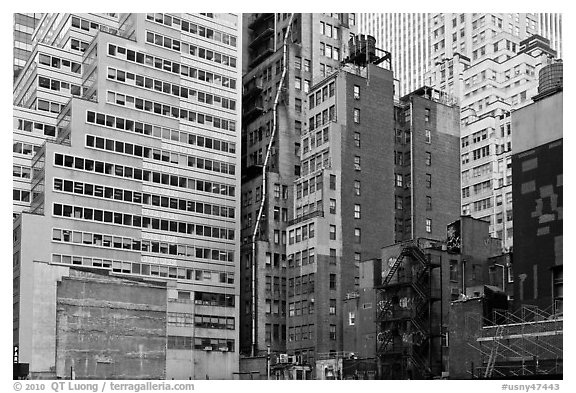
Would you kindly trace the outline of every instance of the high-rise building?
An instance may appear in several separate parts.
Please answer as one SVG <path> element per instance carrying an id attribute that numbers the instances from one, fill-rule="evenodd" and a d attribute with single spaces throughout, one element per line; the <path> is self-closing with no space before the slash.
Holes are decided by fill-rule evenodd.
<path id="1" fill-rule="evenodd" d="M 293 218 L 293 182 L 301 174 L 300 157 L 301 145 L 300 134 L 308 129 L 307 108 L 307 95 L 314 83 L 337 70 L 344 55 L 350 34 L 355 28 L 355 14 L 304 14 L 244 14 L 243 76 L 242 177 L 241 294 L 240 298 L 241 352 L 249 357 L 264 355 L 269 347 L 273 354 L 286 353 L 286 292 L 287 280 L 286 265 L 287 225 Z M 258 367 L 265 368 L 265 362 Z"/>
<path id="2" fill-rule="evenodd" d="M 424 75 L 427 70 L 431 56 L 430 14 L 424 13 L 362 13 L 358 15 L 359 24 L 358 29 L 360 34 L 367 34 L 375 37 L 379 47 L 391 53 L 394 76 L 399 82 L 398 96 L 402 96 L 424 86 Z"/>
<path id="3" fill-rule="evenodd" d="M 563 97 L 562 88 L 563 68 L 562 63 L 553 63 L 541 69 L 539 74 L 540 82 L 537 96 L 533 97 L 534 102 L 512 113 L 512 132 L 515 142 L 512 148 L 512 194 L 514 202 L 514 269 L 515 301 L 517 306 L 525 304 L 535 305 L 543 309 L 551 309 L 555 312 L 562 312 L 563 294 Z"/>
<path id="4" fill-rule="evenodd" d="M 484 219 L 490 222 L 490 233 L 494 236 L 502 239 L 504 250 L 513 247 L 512 188 L 511 150 L 514 144 L 511 133 L 510 113 L 528 104 L 530 98 L 536 94 L 537 86 L 537 72 L 555 53 L 549 48 L 547 40 L 537 35 L 516 44 L 511 36 L 494 45 L 493 57 L 461 68 L 466 68 L 455 81 L 462 93 L 461 108 L 462 131 L 461 136 L 462 214 L 470 214 L 474 217 Z M 467 63 L 456 57 L 453 64 L 455 68 Z"/>
<path id="5" fill-rule="evenodd" d="M 441 240 L 445 236 L 445 226 L 459 216 L 459 166 L 457 160 L 459 152 L 459 110 L 445 95 L 428 88 L 422 88 L 394 102 L 393 75 L 390 70 L 370 64 L 350 64 L 313 86 L 308 97 L 309 129 L 301 136 L 301 175 L 295 182 L 295 217 L 288 227 L 288 353 L 305 363 L 315 366 L 315 377 L 320 380 L 329 378 L 325 371 L 344 357 L 344 328 L 348 323 L 349 315 L 344 313 L 344 299 L 356 296 L 360 280 L 359 265 L 361 260 L 378 257 L 383 245 L 421 237 Z M 370 37 L 359 36 L 360 46 L 367 40 L 370 47 Z M 366 55 L 362 54 L 347 61 L 352 63 Z"/>
<path id="6" fill-rule="evenodd" d="M 550 45 L 557 53 L 558 58 L 563 58 L 562 31 L 562 14 L 556 13 L 538 13 L 538 34 L 550 40 Z"/>
<path id="7" fill-rule="evenodd" d="M 239 52 L 241 21 L 236 14 L 200 14 L 45 14 L 37 30 L 34 49 L 16 84 L 14 92 L 14 193 L 21 188 L 15 209 L 21 212 L 14 223 L 14 343 L 19 349 L 20 362 L 29 364 L 32 378 L 120 378 L 231 379 L 238 370 L 239 224 L 240 65 Z"/>
<path id="8" fill-rule="evenodd" d="M 14 81 L 16 79 L 29 58 L 33 46 L 32 37 L 34 30 L 43 14 L 40 13 L 14 13 L 13 16 L 14 19 L 13 24 L 14 37 L 13 54 L 13 63 Z"/>

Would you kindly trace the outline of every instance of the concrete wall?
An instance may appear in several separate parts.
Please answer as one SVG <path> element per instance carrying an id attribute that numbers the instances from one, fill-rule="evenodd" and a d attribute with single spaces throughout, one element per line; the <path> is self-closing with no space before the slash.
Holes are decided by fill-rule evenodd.
<path id="1" fill-rule="evenodd" d="M 481 353 L 471 348 L 469 344 L 475 344 L 476 338 L 481 336 L 483 305 L 481 299 L 472 299 L 467 301 L 462 301 L 452 302 L 450 306 L 449 329 L 449 368 L 450 379 L 471 379 L 472 375 L 468 372 L 474 367 L 481 366 Z"/>
<path id="2" fill-rule="evenodd" d="M 56 337 L 56 375 L 61 378 L 69 378 L 72 369 L 77 379 L 164 379 L 166 364 L 166 288 L 133 281 L 108 277 L 104 275 L 80 272 L 71 269 L 71 277 L 65 277 L 57 286 Z"/>

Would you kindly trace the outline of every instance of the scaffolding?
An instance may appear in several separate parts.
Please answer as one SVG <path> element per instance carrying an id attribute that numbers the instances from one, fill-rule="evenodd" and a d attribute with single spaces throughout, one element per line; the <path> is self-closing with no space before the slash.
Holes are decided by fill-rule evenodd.
<path id="1" fill-rule="evenodd" d="M 441 357 L 432 339 L 440 337 L 435 325 L 441 326 L 441 314 L 434 311 L 434 304 L 440 305 L 441 296 L 435 292 L 439 289 L 439 276 L 432 273 L 433 269 L 440 267 L 440 263 L 433 262 L 430 254 L 424 254 L 417 241 L 411 240 L 400 244 L 400 252 L 381 283 L 377 288 L 377 308 L 376 312 L 377 334 L 377 358 L 379 379 L 428 379 L 440 374 L 436 360 Z M 438 282 L 433 286 L 433 280 Z"/>
<path id="2" fill-rule="evenodd" d="M 563 314 L 559 309 L 557 303 L 546 309 L 541 309 L 535 306 L 524 305 L 514 313 L 508 311 L 494 310 L 490 320 L 479 315 L 466 318 L 482 318 L 483 326 L 480 336 L 470 346 L 480 354 L 481 361 L 479 365 L 473 366 L 469 372 L 473 378 L 493 379 L 500 378 L 524 378 L 537 379 L 548 378 L 562 375 L 563 355 Z"/>

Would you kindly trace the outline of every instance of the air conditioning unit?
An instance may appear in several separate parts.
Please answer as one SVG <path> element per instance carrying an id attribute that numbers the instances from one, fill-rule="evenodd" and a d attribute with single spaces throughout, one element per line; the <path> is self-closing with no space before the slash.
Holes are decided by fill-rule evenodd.
<path id="1" fill-rule="evenodd" d="M 458 288 L 453 287 L 452 289 L 451 287 L 451 294 L 454 295 L 459 295 L 460 293 L 460 289 Z"/>
<path id="2" fill-rule="evenodd" d="M 297 363 L 297 359 L 295 355 L 292 355 L 288 356 L 288 363 L 291 364 L 295 364 Z"/>
<path id="3" fill-rule="evenodd" d="M 283 353 L 279 355 L 279 362 L 284 364 L 287 363 L 288 363 L 288 355 Z"/>
<path id="4" fill-rule="evenodd" d="M 212 351 L 212 347 L 210 346 L 206 346 L 205 348 L 204 346 L 204 351 Z"/>

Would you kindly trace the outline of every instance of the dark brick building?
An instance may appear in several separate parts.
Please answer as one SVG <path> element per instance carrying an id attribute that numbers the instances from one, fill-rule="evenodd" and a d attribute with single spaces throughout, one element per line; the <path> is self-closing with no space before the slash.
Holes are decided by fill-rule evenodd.
<path id="1" fill-rule="evenodd" d="M 534 103 L 514 112 L 512 116 L 512 134 L 516 142 L 513 149 L 512 162 L 514 212 L 514 264 L 515 300 L 517 308 L 523 304 L 533 304 L 545 309 L 554 306 L 555 310 L 561 307 L 563 296 L 563 113 L 562 73 L 561 63 L 556 63 L 542 69 L 540 75 L 540 94 L 534 98 Z M 558 72 L 556 79 L 558 83 L 553 83 L 552 74 Z"/>

